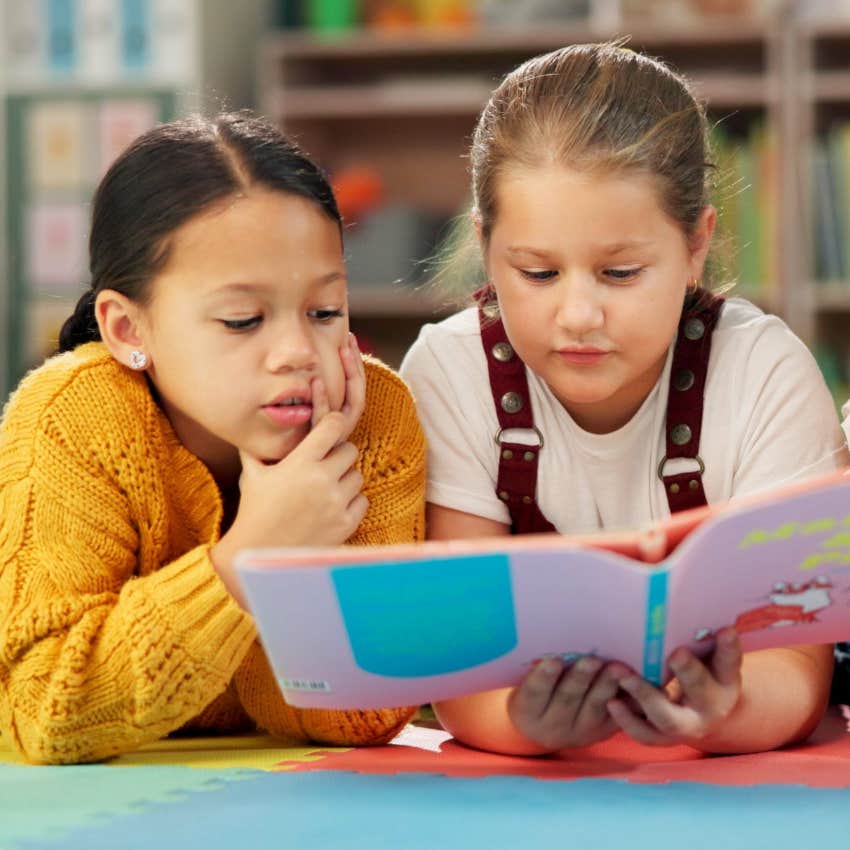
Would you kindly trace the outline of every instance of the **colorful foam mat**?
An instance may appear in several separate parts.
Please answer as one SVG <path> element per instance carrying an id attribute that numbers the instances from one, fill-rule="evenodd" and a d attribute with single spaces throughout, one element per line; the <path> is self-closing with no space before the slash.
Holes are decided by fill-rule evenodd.
<path id="1" fill-rule="evenodd" d="M 628 846 L 630 850 L 676 850 L 842 848 L 850 841 L 850 735 L 845 717 L 834 709 L 807 743 L 777 752 L 746 756 L 706 757 L 686 747 L 647 749 L 620 736 L 566 758 L 521 759 L 482 753 L 462 747 L 437 728 L 409 727 L 390 746 L 356 750 L 288 746 L 264 735 L 165 740 L 102 765 L 36 767 L 23 764 L 0 740 L 0 850 L 50 850 L 73 848 L 216 850 L 220 848 L 429 848 L 514 848 L 550 842 L 588 850 Z"/>

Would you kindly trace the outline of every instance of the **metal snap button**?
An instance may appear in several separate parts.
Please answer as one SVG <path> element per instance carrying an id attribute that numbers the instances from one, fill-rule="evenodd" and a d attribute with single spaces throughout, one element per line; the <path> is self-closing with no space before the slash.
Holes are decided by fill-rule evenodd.
<path id="1" fill-rule="evenodd" d="M 497 361 L 506 362 L 512 359 L 514 355 L 514 351 L 511 345 L 506 342 L 497 342 L 492 348 L 492 354 Z"/>
<path id="2" fill-rule="evenodd" d="M 503 490 L 498 493 L 498 498 L 504 502 L 508 501 L 510 497 L 508 492 Z"/>
<path id="3" fill-rule="evenodd" d="M 507 392 L 501 398 L 500 403 L 502 408 L 506 413 L 513 414 L 518 412 L 524 407 L 524 401 L 521 395 L 515 392 Z"/>
<path id="4" fill-rule="evenodd" d="M 690 369 L 680 369 L 675 374 L 673 380 L 673 384 L 676 390 L 683 392 L 688 390 L 695 384 L 695 375 Z"/>
<path id="5" fill-rule="evenodd" d="M 702 338 L 705 332 L 705 324 L 700 318 L 691 318 L 686 321 L 684 328 L 684 334 L 687 339 L 694 341 Z"/>
<path id="6" fill-rule="evenodd" d="M 498 303 L 494 301 L 486 303 L 481 309 L 485 317 L 489 319 L 493 319 L 497 318 L 499 314 L 499 310 Z"/>
<path id="7" fill-rule="evenodd" d="M 670 432 L 670 437 L 673 443 L 678 446 L 685 445 L 691 441 L 692 435 L 691 428 L 685 424 L 680 424 L 673 426 Z"/>

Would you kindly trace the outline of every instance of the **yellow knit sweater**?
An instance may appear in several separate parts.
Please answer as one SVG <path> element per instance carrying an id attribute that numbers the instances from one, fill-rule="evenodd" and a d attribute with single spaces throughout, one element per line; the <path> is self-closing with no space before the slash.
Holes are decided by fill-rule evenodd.
<path id="1" fill-rule="evenodd" d="M 145 377 L 116 363 L 99 342 L 54 358 L 26 377 L 6 407 L 0 432 L 0 730 L 27 758 L 35 762 L 68 763 L 97 760 L 136 748 L 182 727 L 215 730 L 261 728 L 283 736 L 335 744 L 382 743 L 394 735 L 412 715 L 412 709 L 348 712 L 293 709 L 283 701 L 259 643 L 252 618 L 236 605 L 213 568 L 207 552 L 219 537 L 223 506 L 219 490 L 205 465 L 182 445 L 150 393 Z M 402 381 L 378 361 L 367 360 L 367 409 L 351 439 L 360 447 L 359 465 L 370 507 L 351 544 L 384 544 L 422 539 L 424 530 L 424 442 L 411 397 Z"/>

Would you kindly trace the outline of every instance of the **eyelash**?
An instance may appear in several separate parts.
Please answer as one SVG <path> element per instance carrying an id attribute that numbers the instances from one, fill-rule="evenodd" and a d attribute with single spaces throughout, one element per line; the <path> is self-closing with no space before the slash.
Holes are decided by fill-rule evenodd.
<path id="1" fill-rule="evenodd" d="M 261 314 L 243 319 L 223 319 L 219 320 L 224 327 L 231 331 L 238 332 L 245 332 L 254 329 L 261 323 L 263 318 Z M 344 316 L 343 310 L 335 308 L 309 311 L 308 316 L 319 323 L 324 325 L 329 324 L 335 320 Z"/>
<path id="2" fill-rule="evenodd" d="M 636 279 L 643 271 L 643 267 L 625 269 L 619 268 L 614 268 L 604 269 L 602 274 L 611 280 L 616 283 L 626 282 Z M 536 283 L 544 283 L 553 279 L 559 273 L 554 270 L 546 270 L 536 271 L 524 269 L 520 269 L 520 274 L 530 281 Z"/>

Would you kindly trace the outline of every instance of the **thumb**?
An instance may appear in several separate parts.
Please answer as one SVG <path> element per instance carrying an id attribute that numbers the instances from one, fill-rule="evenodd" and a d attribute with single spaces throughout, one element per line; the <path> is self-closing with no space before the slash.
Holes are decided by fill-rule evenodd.
<path id="1" fill-rule="evenodd" d="M 711 669 L 716 680 L 722 685 L 732 685 L 740 680 L 740 669 L 742 657 L 742 652 L 739 638 L 734 628 L 727 627 L 720 630 L 717 635 L 715 648 L 711 661 Z"/>

